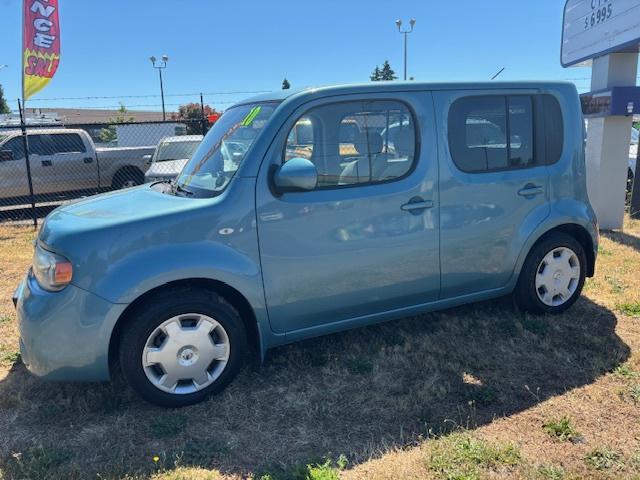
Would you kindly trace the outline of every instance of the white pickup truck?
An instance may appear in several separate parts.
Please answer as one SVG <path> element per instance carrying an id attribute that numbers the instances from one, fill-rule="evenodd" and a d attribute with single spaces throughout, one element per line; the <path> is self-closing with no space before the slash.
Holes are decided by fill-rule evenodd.
<path id="1" fill-rule="evenodd" d="M 155 146 L 115 148 L 97 148 L 86 131 L 79 129 L 39 129 L 28 132 L 30 167 L 34 194 L 39 198 L 65 197 L 71 194 L 90 194 L 105 190 L 125 188 L 143 183 L 148 164 L 143 157 L 154 152 Z M 23 139 L 20 131 L 0 131 L 0 201 L 13 203 L 29 198 L 29 189 Z"/>

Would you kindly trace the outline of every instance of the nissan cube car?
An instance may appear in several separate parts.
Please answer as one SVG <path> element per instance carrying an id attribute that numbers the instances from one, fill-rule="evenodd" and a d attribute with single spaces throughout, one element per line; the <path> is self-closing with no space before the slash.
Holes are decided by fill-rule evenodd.
<path id="1" fill-rule="evenodd" d="M 557 82 L 445 84 L 377 82 L 371 84 L 276 92 L 244 101 L 228 109 L 211 129 L 176 179 L 92 197 L 58 208 L 47 217 L 37 238 L 32 267 L 15 293 L 23 362 L 35 375 L 55 380 L 103 381 L 119 367 L 129 383 L 145 400 L 168 407 L 192 404 L 224 388 L 238 372 L 248 351 L 256 350 L 261 358 L 272 347 L 337 331 L 511 294 L 523 310 L 539 314 L 558 314 L 571 306 L 579 297 L 586 277 L 594 275 L 599 230 L 586 190 L 582 113 L 575 86 Z"/>

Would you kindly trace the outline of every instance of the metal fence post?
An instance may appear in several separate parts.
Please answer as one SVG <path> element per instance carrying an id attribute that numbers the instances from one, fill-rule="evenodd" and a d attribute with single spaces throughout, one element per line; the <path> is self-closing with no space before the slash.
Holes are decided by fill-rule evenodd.
<path id="1" fill-rule="evenodd" d="M 18 99 L 19 112 L 20 116 L 21 128 L 24 148 L 28 182 L 33 222 L 35 230 L 37 228 L 37 219 L 33 187 L 30 164 L 29 149 L 25 115 L 20 99 Z"/>
<path id="2" fill-rule="evenodd" d="M 201 109 L 202 134 L 203 136 L 206 135 L 207 131 L 207 120 L 205 116 L 204 108 L 203 95 L 204 94 L 200 93 Z"/>
<path id="3" fill-rule="evenodd" d="M 638 170 L 638 166 L 640 163 L 640 141 L 639 143 L 636 158 L 635 173 L 633 177 L 632 194 L 630 208 L 630 217 L 637 220 L 640 219 L 640 180 L 639 182 L 637 176 L 640 172 Z"/>

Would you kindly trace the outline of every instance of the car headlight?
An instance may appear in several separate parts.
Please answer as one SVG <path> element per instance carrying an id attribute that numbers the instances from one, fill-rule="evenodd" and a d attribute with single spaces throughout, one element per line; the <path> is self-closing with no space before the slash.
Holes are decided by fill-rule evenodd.
<path id="1" fill-rule="evenodd" d="M 55 254 L 44 249 L 40 245 L 36 244 L 32 266 L 32 272 L 39 285 L 46 290 L 51 291 L 59 291 L 65 288 L 71 282 L 73 274 L 73 267 L 70 261 L 61 255 Z"/>

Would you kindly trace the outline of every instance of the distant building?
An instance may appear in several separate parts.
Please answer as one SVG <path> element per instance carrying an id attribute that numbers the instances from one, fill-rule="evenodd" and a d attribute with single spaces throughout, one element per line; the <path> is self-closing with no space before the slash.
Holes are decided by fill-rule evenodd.
<path id="1" fill-rule="evenodd" d="M 49 116 L 54 116 L 62 123 L 78 123 L 82 124 L 95 123 L 107 123 L 110 119 L 123 115 L 119 110 L 94 109 L 76 108 L 25 108 L 26 117 L 39 118 L 44 115 Z M 125 115 L 127 119 L 132 117 L 134 122 L 162 121 L 162 112 L 150 111 L 127 111 Z M 178 114 L 173 112 L 167 112 L 166 116 L 169 121 L 173 116 Z"/>

